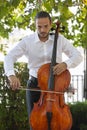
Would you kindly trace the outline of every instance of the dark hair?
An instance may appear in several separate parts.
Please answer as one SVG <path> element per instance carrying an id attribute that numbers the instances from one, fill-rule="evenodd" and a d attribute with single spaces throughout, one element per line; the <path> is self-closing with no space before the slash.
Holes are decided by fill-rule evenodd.
<path id="1" fill-rule="evenodd" d="M 49 18 L 49 19 L 51 23 L 51 18 L 49 14 L 50 13 L 48 13 L 44 11 L 40 11 L 40 13 L 39 11 L 35 17 L 35 22 L 36 20 L 36 19 L 43 18 Z"/>

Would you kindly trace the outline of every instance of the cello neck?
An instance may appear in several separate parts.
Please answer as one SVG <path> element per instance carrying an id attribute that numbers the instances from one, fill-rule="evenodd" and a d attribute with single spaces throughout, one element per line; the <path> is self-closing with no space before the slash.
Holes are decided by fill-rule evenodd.
<path id="1" fill-rule="evenodd" d="M 52 56 L 50 68 L 50 72 L 48 86 L 48 90 L 54 90 L 54 78 L 53 71 L 53 67 L 56 63 L 56 53 L 57 45 L 58 35 L 58 31 L 60 23 L 58 22 L 57 21 L 57 26 L 55 32 L 54 39 L 54 43 L 53 47 Z"/>

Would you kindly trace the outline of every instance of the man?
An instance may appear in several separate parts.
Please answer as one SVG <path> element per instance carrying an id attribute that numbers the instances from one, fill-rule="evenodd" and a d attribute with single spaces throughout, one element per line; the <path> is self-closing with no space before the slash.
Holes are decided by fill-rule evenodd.
<path id="1" fill-rule="evenodd" d="M 38 13 L 35 18 L 36 32 L 22 39 L 17 45 L 17 46 L 10 51 L 5 58 L 4 63 L 5 74 L 7 75 L 10 82 L 10 85 L 13 90 L 15 90 L 19 88 L 20 86 L 20 82 L 18 78 L 16 77 L 13 66 L 17 59 L 23 55 L 25 55 L 26 56 L 28 60 L 29 70 L 29 74 L 28 87 L 37 87 L 38 84 L 37 79 L 37 74 L 38 70 L 41 66 L 42 65 L 46 63 L 50 63 L 51 61 L 52 51 L 54 40 L 54 35 L 50 35 L 50 31 L 52 22 L 51 19 L 50 15 L 46 12 L 44 11 L 42 11 Z M 81 60 L 82 62 L 82 57 L 81 55 L 65 37 L 60 34 L 59 35 L 57 43 L 57 53 L 56 62 L 60 64 L 58 64 L 54 66 L 53 71 L 54 75 L 59 75 L 68 68 L 73 68 L 80 64 Z M 36 99 L 38 94 L 36 92 L 36 98 L 35 96 L 32 92 L 28 91 L 26 91 L 26 98 L 27 102 L 28 116 L 30 116 L 30 113 L 33 107 L 33 102 L 36 100 L 34 99 L 38 100 L 40 98 Z M 68 59 L 64 61 L 62 61 L 62 55 L 63 51 L 68 57 Z"/>

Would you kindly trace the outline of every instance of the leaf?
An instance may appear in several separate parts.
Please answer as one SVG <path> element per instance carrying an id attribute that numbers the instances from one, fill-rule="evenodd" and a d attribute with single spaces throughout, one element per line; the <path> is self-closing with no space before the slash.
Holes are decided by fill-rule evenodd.
<path id="1" fill-rule="evenodd" d="M 62 34 L 64 35 L 68 38 L 72 38 L 72 40 L 75 40 L 76 44 L 79 45 L 77 42 L 76 38 L 75 39 L 73 38 L 77 36 L 75 36 L 71 37 L 70 30 L 68 26 L 69 26 L 69 20 L 73 21 L 71 25 L 72 31 L 72 35 L 75 35 L 75 33 L 78 29 L 79 32 L 81 28 L 80 26 L 81 24 L 86 25 L 87 23 L 87 6 L 83 4 L 81 0 L 80 0 L 81 4 L 78 4 L 78 1 L 68 0 L 34 0 L 1 0 L 0 3 L 0 36 L 4 37 L 8 37 L 10 32 L 12 31 L 12 29 L 16 27 L 25 29 L 28 26 L 31 30 L 35 30 L 34 21 L 35 16 L 38 11 L 43 10 L 47 11 L 48 13 L 53 14 L 50 16 L 53 16 L 52 19 L 54 22 L 57 19 L 59 19 L 63 26 L 64 24 L 65 28 L 65 32 Z M 69 7 L 73 7 L 73 3 L 74 5 L 74 9 L 76 4 L 77 11 L 75 17 L 74 15 L 69 9 Z M 87 36 L 87 32 L 85 30 L 87 30 L 87 28 L 83 28 L 83 32 L 84 30 L 86 34 Z M 76 21 L 78 26 L 75 26 L 77 25 L 73 23 Z M 80 35 L 77 38 L 78 39 L 82 38 L 80 36 Z M 27 13 L 24 11 L 27 10 Z M 84 42 L 84 38 L 83 36 L 83 40 Z M 6 28 L 7 26 L 9 28 Z M 5 25 L 6 27 L 4 27 Z M 73 27 L 74 26 L 76 27 Z"/>
<path id="2" fill-rule="evenodd" d="M 22 23 L 23 19 L 23 17 L 21 15 L 17 17 L 16 20 L 17 22 Z"/>

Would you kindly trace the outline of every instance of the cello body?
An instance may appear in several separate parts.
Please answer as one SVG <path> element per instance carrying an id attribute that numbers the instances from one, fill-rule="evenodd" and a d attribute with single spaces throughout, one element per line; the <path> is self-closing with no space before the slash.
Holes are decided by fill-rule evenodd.
<path id="1" fill-rule="evenodd" d="M 52 117 L 50 123 L 50 130 L 70 130 L 72 125 L 72 116 L 70 112 L 69 106 L 65 104 L 64 99 L 64 95 L 63 93 L 68 87 L 70 82 L 70 74 L 68 70 L 66 70 L 66 71 L 62 73 L 62 74 L 58 76 L 56 74 L 55 78 L 54 87 L 55 85 L 54 91 L 58 92 L 62 92 L 62 93 L 48 93 L 48 92 L 46 93 L 42 92 L 41 96 L 38 102 L 34 104 L 34 107 L 31 113 L 30 119 L 30 123 L 32 127 L 33 130 L 49 130 L 48 125 L 47 112 L 51 112 L 52 113 Z M 48 80 L 50 68 L 50 64 L 44 64 L 46 65 L 42 65 L 38 72 L 38 82 L 39 88 L 41 85 L 41 90 L 47 90 L 48 88 Z"/>

